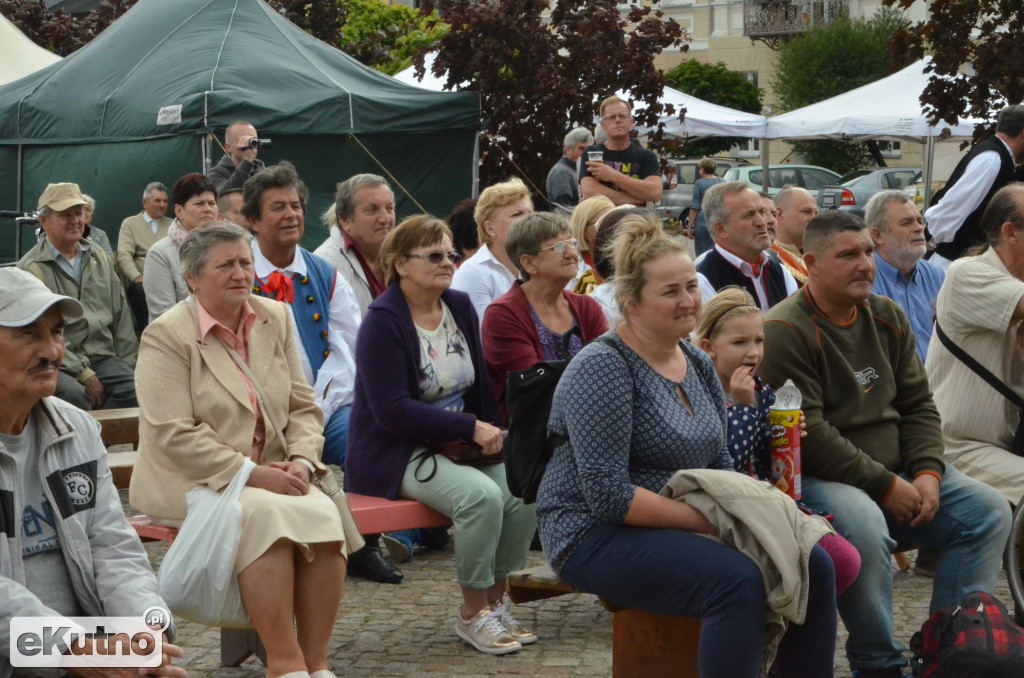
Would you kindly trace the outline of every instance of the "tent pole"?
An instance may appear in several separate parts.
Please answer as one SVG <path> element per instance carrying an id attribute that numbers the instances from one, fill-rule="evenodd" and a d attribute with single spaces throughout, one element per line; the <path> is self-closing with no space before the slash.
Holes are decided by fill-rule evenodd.
<path id="1" fill-rule="evenodd" d="M 762 185 L 761 190 L 766 193 L 768 192 L 769 180 L 768 182 L 769 164 L 769 152 L 768 139 L 763 137 L 762 142 Z"/>
<path id="2" fill-rule="evenodd" d="M 934 149 L 934 138 L 930 129 L 926 141 L 926 156 L 924 166 L 924 172 L 923 176 L 925 185 L 924 188 L 924 196 L 923 211 L 927 209 L 930 205 L 931 197 L 931 188 L 933 171 Z"/>
<path id="3" fill-rule="evenodd" d="M 475 136 L 471 184 L 471 195 L 475 200 L 479 195 L 479 173 L 480 151 L 480 133 L 478 132 Z"/>
<path id="4" fill-rule="evenodd" d="M 22 212 L 23 163 L 23 147 L 20 143 L 17 148 L 17 165 L 16 188 L 16 211 Z"/>

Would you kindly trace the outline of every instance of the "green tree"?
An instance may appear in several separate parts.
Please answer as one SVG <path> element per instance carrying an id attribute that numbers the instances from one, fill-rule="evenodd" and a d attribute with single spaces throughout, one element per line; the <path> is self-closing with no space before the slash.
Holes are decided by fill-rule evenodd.
<path id="1" fill-rule="evenodd" d="M 1024 4 L 1019 0 L 931 0 L 928 18 L 897 32 L 892 44 L 892 52 L 912 61 L 922 58 L 926 52 L 932 55 L 931 77 L 920 99 L 931 121 L 954 124 L 964 117 L 993 120 L 998 112 L 1006 103 L 1017 104 L 1024 100 L 1024 81 L 1021 77 L 1021 64 L 1024 60 Z M 994 132 L 993 124 L 975 129 L 975 141 Z M 885 0 L 886 4 L 909 8 L 913 0 Z"/>
<path id="2" fill-rule="evenodd" d="M 391 75 L 411 66 L 418 50 L 436 45 L 448 31 L 448 25 L 441 21 L 436 11 L 424 16 L 407 6 L 399 4 L 390 5 L 380 0 L 342 0 L 347 7 L 347 19 L 341 31 L 339 47 L 363 63 Z"/>
<path id="3" fill-rule="evenodd" d="M 691 59 L 664 73 L 671 85 L 682 92 L 709 102 L 750 113 L 761 113 L 763 91 L 740 73 L 727 69 L 724 63 L 704 64 Z M 746 139 L 725 137 L 709 137 L 686 143 L 681 150 L 687 156 L 708 156 L 727 151 L 735 144 L 743 143 Z"/>
<path id="4" fill-rule="evenodd" d="M 890 8 L 882 8 L 868 20 L 839 19 L 826 26 L 813 28 L 779 46 L 774 89 L 782 108 L 788 111 L 818 102 L 875 81 L 909 64 L 913 60 L 904 55 L 895 57 L 888 53 L 887 46 L 892 37 L 907 23 L 900 11 Z M 875 162 L 881 166 L 885 164 L 875 142 L 857 143 L 838 141 L 805 141 L 794 143 L 794 150 L 810 163 L 828 167 L 842 174 Z"/>

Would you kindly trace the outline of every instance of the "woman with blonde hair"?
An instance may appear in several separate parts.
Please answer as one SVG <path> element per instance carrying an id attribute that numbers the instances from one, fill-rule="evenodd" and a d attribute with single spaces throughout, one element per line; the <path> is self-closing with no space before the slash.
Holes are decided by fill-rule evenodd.
<path id="1" fill-rule="evenodd" d="M 482 320 L 485 310 L 490 303 L 509 290 L 516 279 L 517 269 L 504 249 L 509 227 L 519 218 L 534 211 L 533 204 L 526 186 L 520 179 L 514 178 L 486 188 L 479 197 L 473 214 L 477 225 L 480 246 L 479 250 L 459 267 L 452 281 L 452 288 L 468 294 L 477 314 L 478 320 Z"/>
<path id="2" fill-rule="evenodd" d="M 574 291 L 578 294 L 590 294 L 598 283 L 593 272 L 595 255 L 594 250 L 594 244 L 597 231 L 597 224 L 602 216 L 614 208 L 614 203 L 605 196 L 594 196 L 579 203 L 573 211 L 570 222 L 570 231 L 572 235 L 580 244 L 579 258 L 577 278 L 571 282 Z"/>
<path id="3" fill-rule="evenodd" d="M 466 294 L 449 288 L 459 255 L 453 248 L 451 232 L 444 222 L 423 214 L 404 220 L 383 241 L 380 258 L 389 288 L 369 306 L 357 338 L 355 395 L 350 418 L 346 468 L 348 486 L 352 491 L 391 499 L 403 497 L 417 500 L 453 519 L 457 575 L 462 597 L 455 624 L 455 634 L 477 649 L 488 654 L 505 654 L 537 640 L 535 634 L 517 622 L 503 598 L 506 574 L 524 567 L 536 524 L 535 510 L 509 493 L 503 464 L 458 465 L 442 454 L 432 454 L 427 446 L 459 440 L 479 446 L 484 457 L 500 454 L 503 442 L 496 405 L 486 372 L 475 310 Z"/>
<path id="4" fill-rule="evenodd" d="M 700 286 L 684 240 L 664 234 L 656 220 L 636 219 L 621 230 L 614 243 L 616 291 L 623 322 L 607 336 L 613 345 L 594 341 L 571 360 L 554 393 L 548 431 L 559 441 L 539 488 L 537 506 L 541 540 L 551 567 L 571 586 L 625 606 L 665 615 L 702 618 L 698 661 L 701 678 L 756 678 L 765 657 L 766 590 L 761 572 L 750 557 L 705 534 L 718 535 L 718 529 L 694 507 L 658 494 L 678 469 L 733 469 L 726 445 L 727 425 L 724 394 L 710 358 L 684 340 L 695 328 Z M 808 549 L 810 573 L 804 624 L 791 624 L 778 653 L 781 677 L 823 678 L 832 675 L 837 620 L 832 562 L 819 546 Z"/>

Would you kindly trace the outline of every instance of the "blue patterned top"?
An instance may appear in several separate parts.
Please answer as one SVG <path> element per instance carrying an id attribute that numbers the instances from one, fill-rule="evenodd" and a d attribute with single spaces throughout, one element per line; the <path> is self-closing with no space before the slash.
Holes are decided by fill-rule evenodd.
<path id="1" fill-rule="evenodd" d="M 726 399 L 729 419 L 728 446 L 735 470 L 761 480 L 771 481 L 771 461 L 770 432 L 768 420 L 769 410 L 775 401 L 775 393 L 771 386 L 762 383 L 756 376 L 755 402 L 753 406 L 735 403 L 727 394 Z"/>
<path id="2" fill-rule="evenodd" d="M 563 347 L 562 336 L 545 325 L 531 304 L 530 305 L 531 315 L 537 331 L 542 348 L 543 360 L 547 361 L 567 359 L 575 356 L 583 348 L 583 338 L 578 334 L 573 334 L 570 338 L 568 356 L 563 355 Z M 579 327 L 574 316 L 573 321 L 573 327 Z"/>
<path id="3" fill-rule="evenodd" d="M 623 522 L 638 486 L 657 493 L 676 470 L 688 468 L 733 469 L 732 460 L 726 448 L 727 426 L 724 394 L 711 361 L 704 353 L 685 344 L 689 368 L 682 382 L 676 384 L 657 373 L 613 332 L 607 333 L 625 354 L 628 365 L 613 347 L 594 341 L 570 362 L 555 391 L 548 430 L 568 437 L 568 441 L 556 448 L 539 487 L 537 507 L 539 527 L 545 554 L 557 573 L 581 541 L 601 522 Z M 685 393 L 694 413 L 690 415 L 676 392 L 677 385 Z"/>

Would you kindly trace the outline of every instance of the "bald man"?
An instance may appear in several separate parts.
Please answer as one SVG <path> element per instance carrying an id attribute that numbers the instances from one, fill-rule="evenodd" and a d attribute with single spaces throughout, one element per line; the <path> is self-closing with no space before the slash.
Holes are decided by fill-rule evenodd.
<path id="1" fill-rule="evenodd" d="M 807 225 L 818 213 L 816 201 L 813 195 L 804 188 L 789 186 L 779 192 L 775 199 L 775 204 L 777 213 L 776 236 L 771 248 L 778 254 L 783 264 L 795 278 L 800 286 L 804 285 L 807 279 L 807 271 L 803 259 L 803 234 Z"/>
<path id="2" fill-rule="evenodd" d="M 207 175 L 216 188 L 218 193 L 231 189 L 241 189 L 249 177 L 264 168 L 264 163 L 257 158 L 258 148 L 250 147 L 250 142 L 258 137 L 254 126 L 244 121 L 237 121 L 230 124 L 225 133 L 224 147 L 228 155 L 223 156 L 220 162 L 210 170 Z"/>

